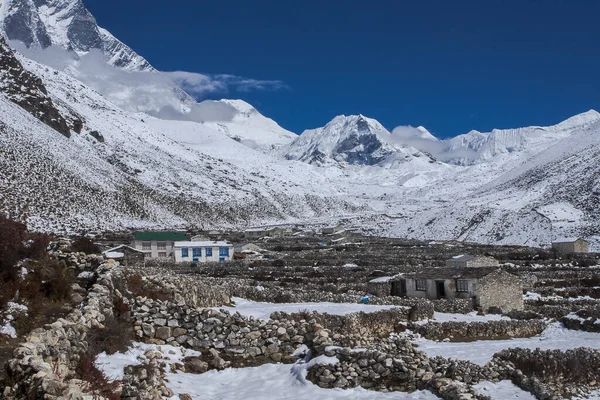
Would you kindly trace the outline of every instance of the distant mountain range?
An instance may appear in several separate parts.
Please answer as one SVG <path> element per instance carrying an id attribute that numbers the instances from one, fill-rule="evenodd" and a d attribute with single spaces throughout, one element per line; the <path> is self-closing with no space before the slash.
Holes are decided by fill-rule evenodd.
<path id="1" fill-rule="evenodd" d="M 390 132 L 375 120 L 362 115 L 337 116 L 324 127 L 308 130 L 299 135 L 289 132 L 242 100 L 195 101 L 136 53 L 100 27 L 80 0 L 7 0 L 0 4 L 0 28 L 17 54 L 4 41 L 0 41 L 0 171 L 0 211 L 26 220 L 35 228 L 55 231 L 108 230 L 128 228 L 229 227 L 290 223 L 325 224 L 336 222 L 370 233 L 428 239 L 454 239 L 502 244 L 547 245 L 558 236 L 584 236 L 598 246 L 600 239 L 600 113 L 591 110 L 553 126 L 498 130 L 487 133 L 474 131 L 446 140 L 438 140 L 423 127 L 399 127 Z"/>

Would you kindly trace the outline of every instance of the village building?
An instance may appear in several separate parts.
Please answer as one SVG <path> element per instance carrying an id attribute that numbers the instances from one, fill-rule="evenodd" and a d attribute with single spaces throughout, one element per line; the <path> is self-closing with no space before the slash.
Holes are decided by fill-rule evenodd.
<path id="1" fill-rule="evenodd" d="M 106 250 L 101 254 L 107 259 L 113 259 L 120 262 L 122 265 L 129 266 L 139 264 L 143 264 L 145 256 L 144 252 L 136 249 L 127 245 L 122 245 Z"/>
<path id="2" fill-rule="evenodd" d="M 446 260 L 446 266 L 449 267 L 472 268 L 479 267 L 490 267 L 499 266 L 499 262 L 495 258 L 491 257 L 484 256 L 462 255 L 458 255 Z"/>
<path id="3" fill-rule="evenodd" d="M 257 252 L 263 250 L 261 247 L 253 243 L 243 242 L 244 243 L 239 243 L 234 245 L 234 251 L 237 253 L 246 252 L 250 251 L 251 252 Z"/>
<path id="4" fill-rule="evenodd" d="M 522 294 L 523 283 L 520 278 L 497 267 L 476 267 L 474 268 L 431 268 L 422 270 L 412 274 L 401 274 L 394 276 L 388 276 L 372 279 L 367 286 L 369 292 L 378 296 L 388 295 L 430 299 L 472 299 L 476 308 L 486 312 L 493 308 L 507 312 L 513 310 L 520 310 L 524 308 Z"/>
<path id="5" fill-rule="evenodd" d="M 135 232 L 132 247 L 143 252 L 146 259 L 153 258 L 166 258 L 171 257 L 173 248 L 173 243 L 177 241 L 183 241 L 187 240 L 187 236 L 183 233 L 179 232 Z"/>
<path id="6" fill-rule="evenodd" d="M 233 258 L 234 250 L 233 244 L 223 241 L 181 241 L 179 242 L 175 242 L 173 248 L 173 258 L 175 262 L 224 262 L 229 261 Z"/>
<path id="7" fill-rule="evenodd" d="M 322 232 L 323 235 L 331 235 L 341 230 L 341 228 L 340 227 L 336 225 L 337 226 L 330 226 L 323 228 L 321 232 Z"/>
<path id="8" fill-rule="evenodd" d="M 562 238 L 558 239 L 552 243 L 552 249 L 561 254 L 587 253 L 589 252 L 589 242 L 583 239 L 579 238 Z"/>
<path id="9" fill-rule="evenodd" d="M 255 239 L 259 239 L 265 237 L 285 237 L 292 236 L 294 232 L 292 228 L 273 227 L 275 228 L 259 228 L 249 229 L 244 231 L 244 237 L 249 240 Z"/>

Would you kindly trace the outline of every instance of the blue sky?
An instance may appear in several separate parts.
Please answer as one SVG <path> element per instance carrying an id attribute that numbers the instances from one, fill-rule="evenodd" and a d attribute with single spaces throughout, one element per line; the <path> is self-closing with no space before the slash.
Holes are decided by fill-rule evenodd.
<path id="1" fill-rule="evenodd" d="M 600 111 L 600 44 L 600 1 L 565 0 L 407 1 L 397 0 L 347 1 L 329 0 L 181 0 L 168 2 L 155 0 L 83 0 L 100 24 L 163 71 L 183 71 L 205 74 L 219 84 L 197 91 L 198 98 L 243 98 L 287 129 L 300 133 L 305 129 L 322 126 L 338 114 L 361 114 L 377 119 L 390 130 L 399 125 L 423 125 L 438 137 L 449 137 L 476 129 L 482 131 L 531 125 L 549 125 L 593 108 Z"/>

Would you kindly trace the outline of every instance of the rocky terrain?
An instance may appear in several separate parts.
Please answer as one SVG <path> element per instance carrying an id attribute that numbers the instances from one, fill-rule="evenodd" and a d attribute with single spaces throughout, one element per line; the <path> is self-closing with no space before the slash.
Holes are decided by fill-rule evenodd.
<path id="1" fill-rule="evenodd" d="M 262 244 L 275 261 L 239 261 L 226 264 L 204 266 L 160 264 L 122 266 L 112 260 L 102 260 L 98 256 L 68 252 L 66 245 L 54 246 L 51 254 L 79 277 L 72 299 L 79 304 L 68 315 L 23 335 L 6 367 L 8 374 L 4 381 L 3 398 L 16 399 L 42 395 L 64 398 L 94 394 L 109 398 L 148 399 L 195 398 L 196 394 L 179 390 L 176 382 L 222 371 L 243 371 L 279 363 L 305 369 L 307 381 L 300 385 L 315 385 L 323 390 L 366 388 L 375 393 L 399 393 L 427 391 L 438 399 L 489 399 L 478 387 L 496 382 L 511 382 L 513 393 L 529 392 L 537 399 L 584 398 L 600 388 L 594 378 L 600 354 L 597 347 L 577 347 L 599 342 L 597 337 L 577 339 L 578 332 L 590 331 L 588 322 L 598 306 L 597 281 L 600 269 L 593 256 L 561 260 L 528 248 L 471 245 L 460 250 L 490 254 L 506 262 L 505 267 L 528 282 L 523 292 L 527 308 L 500 316 L 476 314 L 463 300 L 421 300 L 387 296 L 370 298 L 369 304 L 359 304 L 371 276 L 408 270 L 419 259 L 423 265 L 441 265 L 448 253 L 458 251 L 452 242 L 430 247 L 421 242 L 401 242 L 391 239 L 363 237 L 358 248 L 347 248 L 334 259 L 326 257 L 319 263 L 319 255 L 327 255 L 336 248 L 289 239 Z M 491 354 L 485 364 L 448 352 L 446 356 L 431 353 L 433 347 L 500 343 L 511 337 L 514 345 Z M 382 259 L 371 265 L 355 259 L 367 245 L 383 254 L 393 253 L 395 262 Z M 527 341 L 548 335 L 554 329 L 562 329 L 561 337 L 574 336 L 562 345 L 549 335 L 542 349 L 532 350 Z M 122 360 L 126 349 L 139 355 L 124 364 Z M 404 258 L 406 265 L 396 262 Z"/>

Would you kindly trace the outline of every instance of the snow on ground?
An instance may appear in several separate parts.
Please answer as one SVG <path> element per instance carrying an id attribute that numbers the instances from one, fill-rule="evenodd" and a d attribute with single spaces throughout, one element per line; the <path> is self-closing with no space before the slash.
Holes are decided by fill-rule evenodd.
<path id="1" fill-rule="evenodd" d="M 510 320 L 510 318 L 501 315 L 495 314 L 478 315 L 477 312 L 473 312 L 466 314 L 450 313 L 446 313 L 434 312 L 434 318 L 436 322 L 483 322 L 499 320 Z"/>
<path id="2" fill-rule="evenodd" d="M 600 333 L 586 332 L 566 329 L 559 323 L 551 323 L 541 335 L 529 338 L 520 338 L 504 340 L 491 340 L 467 342 L 439 342 L 428 340 L 423 338 L 415 340 L 421 350 L 431 357 L 436 356 L 442 356 L 448 358 L 468 360 L 483 366 L 490 360 L 494 354 L 504 349 L 511 348 L 522 348 L 548 350 L 554 349 L 565 350 L 581 347 L 600 348 Z"/>
<path id="3" fill-rule="evenodd" d="M 259 367 L 236 369 L 226 369 L 222 371 L 213 370 L 200 375 L 179 372 L 166 374 L 169 381 L 167 386 L 174 391 L 175 395 L 172 400 L 178 399 L 178 393 L 188 393 L 196 400 L 210 400 L 214 399 L 225 400 L 292 400 L 337 399 L 376 400 L 383 399 L 406 400 L 431 400 L 439 398 L 428 391 L 420 391 L 412 393 L 404 393 L 400 392 L 384 393 L 366 390 L 362 388 L 348 389 L 323 389 L 313 384 L 305 379 L 308 365 L 301 361 L 293 365 L 277 364 L 266 364 Z"/>
<path id="4" fill-rule="evenodd" d="M 399 306 L 387 305 L 371 305 L 359 303 L 332 303 L 328 302 L 312 303 L 277 303 L 257 302 L 241 298 L 233 297 L 235 303 L 235 307 L 215 307 L 215 309 L 224 309 L 233 312 L 238 312 L 243 315 L 247 316 L 251 316 L 258 319 L 268 320 L 271 314 L 276 311 L 282 311 L 288 313 L 295 313 L 305 311 L 314 311 L 336 315 L 345 315 L 350 313 L 362 311 L 365 312 L 374 312 L 392 308 L 396 308 Z"/>
<path id="5" fill-rule="evenodd" d="M 16 329 L 13 327 L 12 322 L 14 319 L 14 314 L 22 314 L 26 315 L 28 311 L 28 307 L 25 305 L 13 302 L 8 302 L 5 311 L 4 310 L 5 315 L 3 319 L 0 319 L 0 336 L 8 336 L 12 338 L 16 338 L 17 334 Z"/>
<path id="6" fill-rule="evenodd" d="M 483 381 L 475 385 L 474 388 L 480 393 L 484 395 L 490 396 L 492 400 L 505 400 L 510 399 L 529 400 L 533 400 L 537 399 L 532 394 L 521 389 L 510 381 L 505 380 L 495 383 L 487 381 Z"/>
<path id="7" fill-rule="evenodd" d="M 202 374 L 184 373 L 180 371 L 166 373 L 167 386 L 175 393 L 173 400 L 179 399 L 179 394 L 188 393 L 195 400 L 212 399 L 227 400 L 288 400 L 339 399 L 375 400 L 384 399 L 407 400 L 433 400 L 439 398 L 427 391 L 420 391 L 412 393 L 382 393 L 358 388 L 345 390 L 339 389 L 323 389 L 306 380 L 307 369 L 316 364 L 338 363 L 336 357 L 319 356 L 309 361 L 301 360 L 294 364 L 266 364 L 259 367 L 234 369 L 230 368 L 220 371 L 213 370 Z M 96 366 L 111 380 L 123 379 L 123 371 L 126 366 L 140 364 L 147 350 L 160 351 L 163 355 L 163 360 L 171 363 L 180 362 L 185 356 L 200 355 L 197 352 L 167 345 L 161 346 L 139 343 L 134 343 L 127 352 L 110 355 L 103 353 L 97 357 Z"/>
<path id="8" fill-rule="evenodd" d="M 163 354 L 162 360 L 169 363 L 181 362 L 182 359 L 189 356 L 199 356 L 200 352 L 188 349 L 166 345 L 161 346 L 136 342 L 124 353 L 118 352 L 109 356 L 104 352 L 98 355 L 95 363 L 97 368 L 104 373 L 109 380 L 119 380 L 123 379 L 124 371 L 125 367 L 131 365 L 138 365 L 145 358 L 144 354 L 148 351 L 157 351 Z"/>

